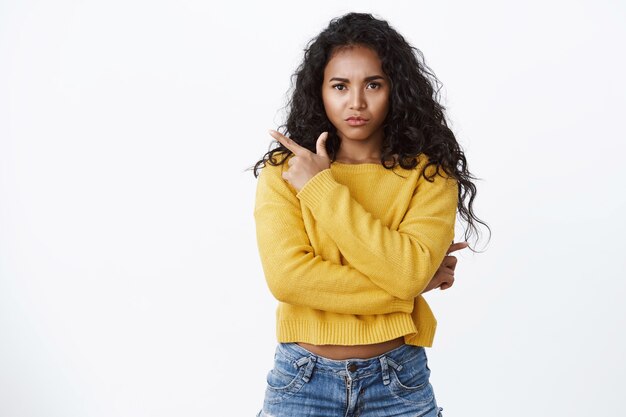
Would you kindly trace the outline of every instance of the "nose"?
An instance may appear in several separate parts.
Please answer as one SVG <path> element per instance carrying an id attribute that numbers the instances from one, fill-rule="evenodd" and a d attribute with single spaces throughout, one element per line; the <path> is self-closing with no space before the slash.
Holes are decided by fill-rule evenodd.
<path id="1" fill-rule="evenodd" d="M 352 92 L 350 99 L 350 109 L 360 109 L 365 107 L 366 105 L 364 97 L 364 93 L 358 89 L 353 89 Z"/>

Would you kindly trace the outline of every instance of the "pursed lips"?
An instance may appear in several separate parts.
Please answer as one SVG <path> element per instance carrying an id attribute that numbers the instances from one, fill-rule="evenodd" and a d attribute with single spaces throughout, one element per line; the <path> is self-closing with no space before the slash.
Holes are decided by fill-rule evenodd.
<path id="1" fill-rule="evenodd" d="M 350 117 L 346 119 L 348 125 L 353 126 L 360 126 L 365 125 L 368 121 L 369 120 L 361 117 Z"/>

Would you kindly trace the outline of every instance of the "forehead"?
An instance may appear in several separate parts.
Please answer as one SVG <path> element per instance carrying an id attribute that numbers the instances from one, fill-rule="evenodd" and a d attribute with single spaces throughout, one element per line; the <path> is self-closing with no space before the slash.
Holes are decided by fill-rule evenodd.
<path id="1" fill-rule="evenodd" d="M 347 76 L 351 75 L 358 76 L 365 74 L 365 76 L 377 74 L 383 75 L 382 66 L 377 53 L 370 48 L 358 45 L 352 46 L 345 46 L 338 49 L 333 52 L 325 68 L 324 73 L 325 77 L 336 76 Z"/>

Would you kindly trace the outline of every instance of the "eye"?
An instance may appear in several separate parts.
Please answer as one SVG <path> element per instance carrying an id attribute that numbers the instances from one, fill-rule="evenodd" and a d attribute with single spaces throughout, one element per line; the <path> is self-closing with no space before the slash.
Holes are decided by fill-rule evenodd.
<path id="1" fill-rule="evenodd" d="M 345 85 L 343 84 L 336 84 L 332 86 L 332 88 L 337 89 L 339 91 L 343 91 L 345 89 Z"/>
<path id="2" fill-rule="evenodd" d="M 372 82 L 368 84 L 368 87 L 373 86 L 375 90 L 376 89 L 379 89 L 381 86 L 381 84 L 377 82 Z"/>

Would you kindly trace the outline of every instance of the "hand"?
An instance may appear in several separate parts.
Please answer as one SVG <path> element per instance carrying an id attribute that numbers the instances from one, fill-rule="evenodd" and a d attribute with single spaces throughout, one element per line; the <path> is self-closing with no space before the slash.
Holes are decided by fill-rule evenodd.
<path id="1" fill-rule="evenodd" d="M 454 282 L 454 272 L 457 262 L 457 258 L 454 256 L 448 256 L 448 254 L 457 250 L 462 249 L 468 246 L 468 242 L 460 242 L 451 244 L 440 266 L 427 286 L 421 293 L 424 293 L 438 287 L 442 290 L 444 290 L 452 286 Z"/>
<path id="2" fill-rule="evenodd" d="M 330 160 L 326 151 L 325 144 L 328 137 L 328 132 L 323 132 L 318 138 L 316 144 L 316 154 L 299 145 L 291 139 L 274 130 L 269 131 L 271 136 L 291 151 L 294 155 L 288 162 L 290 168 L 283 173 L 282 177 L 287 181 L 299 192 L 309 180 L 318 173 L 326 169 L 330 168 Z"/>

